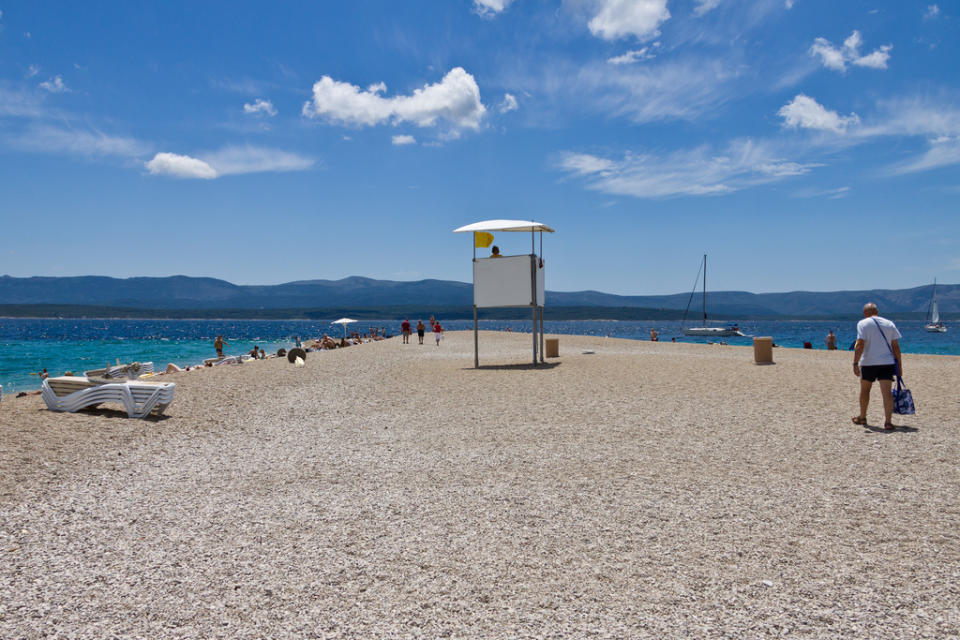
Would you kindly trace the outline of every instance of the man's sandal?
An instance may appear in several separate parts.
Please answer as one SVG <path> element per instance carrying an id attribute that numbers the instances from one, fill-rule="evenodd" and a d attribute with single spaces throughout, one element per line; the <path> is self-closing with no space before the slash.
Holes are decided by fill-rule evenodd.
<path id="1" fill-rule="evenodd" d="M 852 419 L 853 424 L 858 425 L 866 426 L 867 422 L 866 418 L 862 418 L 858 416 L 853 416 Z"/>

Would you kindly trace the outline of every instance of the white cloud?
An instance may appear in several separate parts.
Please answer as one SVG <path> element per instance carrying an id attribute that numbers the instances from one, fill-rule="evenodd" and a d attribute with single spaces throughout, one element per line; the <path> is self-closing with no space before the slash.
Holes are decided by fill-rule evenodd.
<path id="1" fill-rule="evenodd" d="M 152 175 L 166 175 L 179 178 L 212 179 L 218 177 L 217 172 L 207 163 L 193 157 L 169 153 L 157 153 L 145 166 Z"/>
<path id="2" fill-rule="evenodd" d="M 474 0 L 474 8 L 476 12 L 482 16 L 493 16 L 502 12 L 506 9 L 513 0 Z"/>
<path id="3" fill-rule="evenodd" d="M 934 141 L 960 135 L 960 109 L 956 106 L 960 101 L 956 96 L 946 95 L 939 98 L 921 97 L 905 98 L 882 102 L 879 106 L 880 113 L 873 122 L 867 123 L 857 132 L 863 137 L 888 136 L 921 136 Z"/>
<path id="4" fill-rule="evenodd" d="M 407 145 L 416 144 L 415 136 L 409 135 L 393 135 L 392 138 L 392 144 L 396 146 L 402 146 Z"/>
<path id="5" fill-rule="evenodd" d="M 859 118 L 855 113 L 848 116 L 841 116 L 835 111 L 830 111 L 818 103 L 812 98 L 803 94 L 799 94 L 791 101 L 782 107 L 776 114 L 784 119 L 783 127 L 800 128 L 829 131 L 841 133 L 845 132 L 848 126 L 859 123 Z"/>
<path id="6" fill-rule="evenodd" d="M 928 6 L 923 18 L 930 19 L 937 17 L 940 13 L 940 9 L 937 4 L 933 4 Z"/>
<path id="7" fill-rule="evenodd" d="M 304 170 L 314 165 L 314 159 L 294 153 L 274 149 L 244 145 L 242 146 L 229 146 L 215 152 L 200 154 L 200 159 L 214 169 L 219 176 L 266 172 L 283 172 Z"/>
<path id="8" fill-rule="evenodd" d="M 747 139 L 732 142 L 722 153 L 711 152 L 707 147 L 678 151 L 665 155 L 648 154 L 627 154 L 621 161 L 584 154 L 569 153 L 562 156 L 558 165 L 562 170 L 586 179 L 588 188 L 609 194 L 648 198 L 655 198 L 686 195 L 699 196 L 730 193 L 746 187 L 771 183 L 808 172 L 817 164 L 802 164 L 781 159 L 770 144 Z"/>
<path id="9" fill-rule="evenodd" d="M 245 103 L 243 106 L 244 112 L 248 114 L 265 114 L 272 117 L 277 115 L 277 111 L 271 101 L 262 99 L 257 99 L 252 103 Z"/>
<path id="10" fill-rule="evenodd" d="M 886 69 L 893 45 L 882 45 L 867 55 L 860 55 L 859 49 L 862 44 L 862 38 L 858 30 L 854 30 L 841 47 L 837 47 L 823 37 L 816 38 L 809 51 L 811 56 L 819 57 L 824 67 L 838 71 L 845 72 L 848 64 L 878 69 Z"/>
<path id="11" fill-rule="evenodd" d="M 840 187 L 827 189 L 811 188 L 800 189 L 793 194 L 793 197 L 802 198 L 815 198 L 824 197 L 830 199 L 838 199 L 846 197 L 850 194 L 850 186 Z"/>
<path id="12" fill-rule="evenodd" d="M 659 34 L 659 26 L 671 17 L 667 5 L 667 0 L 595 0 L 594 5 L 598 10 L 588 24 L 591 33 L 607 41 L 631 36 L 641 40 L 653 39 Z"/>
<path id="13" fill-rule="evenodd" d="M 795 3 L 795 0 L 784 0 L 784 5 L 787 10 L 788 10 L 792 9 Z"/>
<path id="14" fill-rule="evenodd" d="M 387 98 L 380 95 L 386 92 L 386 86 L 383 82 L 372 85 L 365 90 L 345 82 L 336 81 L 326 75 L 313 85 L 313 98 L 304 104 L 303 113 L 307 117 L 324 119 L 330 122 L 354 126 L 372 126 L 389 122 L 395 124 L 410 122 L 421 127 L 435 126 L 440 120 L 446 121 L 454 130 L 479 128 L 486 111 L 481 101 L 479 89 L 473 76 L 459 66 L 448 72 L 440 82 L 417 89 L 410 95 Z"/>
<path id="15" fill-rule="evenodd" d="M 39 74 L 40 70 L 41 70 L 39 66 L 34 64 L 28 65 L 27 76 L 29 78 L 34 77 Z"/>
<path id="16" fill-rule="evenodd" d="M 215 152 L 200 154 L 200 158 L 170 153 L 157 153 L 154 158 L 145 164 L 150 173 L 156 175 L 167 175 L 180 178 L 213 179 L 221 176 L 265 172 L 275 172 L 294 171 L 306 169 L 314 164 L 314 160 L 294 153 L 273 149 L 249 146 L 229 146 Z"/>
<path id="17" fill-rule="evenodd" d="M 40 83 L 40 87 L 52 93 L 62 93 L 70 90 L 65 85 L 60 75 L 57 75 L 52 78 Z"/>
<path id="18" fill-rule="evenodd" d="M 730 84 L 736 72 L 728 70 L 722 60 L 691 59 L 674 61 L 656 65 L 621 65 L 599 64 L 568 73 L 562 68 L 553 70 L 553 83 L 566 89 L 568 95 L 580 96 L 591 101 L 607 115 L 624 116 L 640 123 L 671 119 L 693 119 L 710 113 L 734 94 Z"/>
<path id="19" fill-rule="evenodd" d="M 889 53 L 893 45 L 883 45 L 869 54 L 853 60 L 853 65 L 878 69 L 886 69 L 888 61 L 890 57 Z"/>
<path id="20" fill-rule="evenodd" d="M 619 56 L 612 57 L 607 59 L 608 64 L 618 65 L 632 64 L 642 60 L 649 60 L 655 58 L 655 54 L 651 52 L 651 48 L 653 48 L 660 43 L 656 43 L 651 47 L 644 47 L 638 50 L 630 50 Z"/>
<path id="21" fill-rule="evenodd" d="M 46 111 L 39 99 L 33 92 L 15 91 L 7 89 L 0 85 L 0 116 L 5 116 L 35 118 L 39 118 L 46 115 Z"/>
<path id="22" fill-rule="evenodd" d="M 580 175 L 587 175 L 601 173 L 611 169 L 616 165 L 613 161 L 588 154 L 574 153 L 570 152 L 562 155 L 559 164 L 560 168 L 566 171 Z"/>
<path id="23" fill-rule="evenodd" d="M 960 164 L 960 137 L 952 137 L 932 140 L 927 151 L 916 157 L 890 167 L 887 172 L 896 175 L 920 172 L 953 165 Z"/>
<path id="24" fill-rule="evenodd" d="M 819 36 L 815 40 L 809 51 L 812 56 L 820 56 L 822 64 L 826 67 L 832 69 L 842 71 L 846 70 L 846 60 L 843 51 L 835 47 L 828 41 Z"/>
<path id="25" fill-rule="evenodd" d="M 898 175 L 923 171 L 960 164 L 960 109 L 956 105 L 960 102 L 955 95 L 946 94 L 938 97 L 922 97 L 902 98 L 879 103 L 875 114 L 861 122 L 858 117 L 855 125 L 847 127 L 843 136 L 833 136 L 812 141 L 817 145 L 839 148 L 866 143 L 879 138 L 899 138 L 905 141 L 889 147 L 908 148 L 908 138 L 919 138 L 924 148 L 921 152 L 889 166 L 880 173 L 887 175 Z M 803 126 L 802 117 L 808 117 L 811 124 L 820 123 L 824 129 L 832 130 L 836 126 L 845 126 L 836 122 L 833 118 L 844 119 L 832 112 L 827 111 L 811 100 L 813 104 L 809 111 L 795 114 L 796 126 Z M 855 124 L 848 119 L 856 116 L 852 113 L 847 119 L 847 125 Z"/>
<path id="26" fill-rule="evenodd" d="M 505 93 L 503 100 L 498 107 L 499 113 L 506 113 L 512 111 L 518 110 L 518 102 L 515 96 L 509 93 Z"/>
<path id="27" fill-rule="evenodd" d="M 696 5 L 693 12 L 696 17 L 700 17 L 714 9 L 720 4 L 721 0 L 696 0 Z"/>
<path id="28" fill-rule="evenodd" d="M 40 152 L 67 153 L 88 156 L 106 156 L 137 157 L 149 152 L 149 145 L 132 138 L 108 135 L 93 129 L 69 129 L 43 124 L 33 124 L 20 134 L 8 137 L 7 142 L 11 146 L 25 151 Z"/>

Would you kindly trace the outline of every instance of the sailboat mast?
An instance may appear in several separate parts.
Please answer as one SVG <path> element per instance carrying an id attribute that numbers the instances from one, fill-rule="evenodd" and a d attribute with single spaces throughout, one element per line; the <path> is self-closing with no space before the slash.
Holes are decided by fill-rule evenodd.
<path id="1" fill-rule="evenodd" d="M 704 254 L 703 271 L 704 271 L 703 288 L 703 310 L 702 308 L 703 317 L 702 326 L 706 326 L 707 317 L 706 310 L 706 280 L 707 260 L 707 256 L 708 255 Z"/>

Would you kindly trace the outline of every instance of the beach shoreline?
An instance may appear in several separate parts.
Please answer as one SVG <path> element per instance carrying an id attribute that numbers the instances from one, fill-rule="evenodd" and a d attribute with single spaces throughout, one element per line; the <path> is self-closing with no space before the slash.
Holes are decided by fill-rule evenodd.
<path id="1" fill-rule="evenodd" d="M 960 356 L 911 355 L 903 369 L 918 402 L 918 415 L 895 418 L 901 430 L 882 433 L 878 389 L 871 404 L 870 428 L 853 426 L 857 386 L 846 351 L 777 349 L 773 366 L 755 366 L 751 348 L 559 335 L 561 357 L 530 366 L 530 334 L 480 332 L 480 369 L 473 369 L 473 332 L 448 332 L 439 346 L 388 340 L 309 355 L 302 369 L 276 359 L 163 376 L 178 387 L 164 418 L 132 421 L 114 407 L 68 415 L 48 412 L 39 397 L 4 398 L 0 408 L 0 548 L 3 552 L 0 635 L 29 637 L 44 632 L 89 638 L 113 634 L 155 637 L 589 637 L 636 637 L 796 635 L 849 638 L 956 635 L 960 629 L 960 545 L 955 534 L 960 521 L 960 426 L 956 417 Z"/>

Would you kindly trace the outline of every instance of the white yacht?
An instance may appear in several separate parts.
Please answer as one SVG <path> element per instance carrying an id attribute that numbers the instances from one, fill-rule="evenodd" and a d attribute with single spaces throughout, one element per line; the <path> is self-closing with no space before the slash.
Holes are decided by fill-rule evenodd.
<path id="1" fill-rule="evenodd" d="M 945 333 L 947 329 L 940 318 L 936 297 L 936 278 L 934 281 L 932 298 L 928 312 L 928 321 L 924 327 L 927 332 Z"/>
<path id="2" fill-rule="evenodd" d="M 706 300 L 706 265 L 707 255 L 705 254 L 702 261 L 703 281 L 702 316 L 702 325 L 698 327 L 686 327 L 682 329 L 684 336 L 701 337 L 722 337 L 745 336 L 736 324 L 729 324 L 724 327 L 711 327 L 707 326 Z"/>

